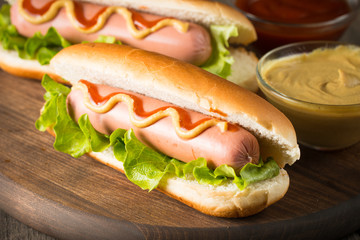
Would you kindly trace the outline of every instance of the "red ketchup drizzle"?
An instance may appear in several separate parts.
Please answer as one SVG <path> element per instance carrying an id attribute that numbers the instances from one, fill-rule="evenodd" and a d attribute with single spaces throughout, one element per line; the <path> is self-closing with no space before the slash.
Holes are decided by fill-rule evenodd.
<path id="1" fill-rule="evenodd" d="M 84 14 L 83 4 L 77 2 L 73 2 L 74 4 L 75 13 L 75 17 L 77 21 L 81 26 L 84 29 L 88 29 L 94 26 L 97 22 L 97 20 L 101 14 L 105 11 L 106 11 L 107 7 L 104 7 L 99 10 L 91 19 L 87 19 Z M 23 8 L 30 13 L 34 15 L 43 15 L 49 10 L 51 6 L 55 1 L 50 1 L 40 8 L 37 8 L 33 6 L 31 0 L 24 0 L 23 3 Z"/>
<path id="2" fill-rule="evenodd" d="M 206 117 L 199 120 L 193 123 L 192 123 L 190 114 L 187 110 L 174 106 L 164 106 L 151 111 L 145 111 L 143 108 L 143 104 L 142 100 L 134 95 L 128 93 L 120 92 L 114 92 L 109 94 L 105 96 L 100 96 L 97 85 L 85 80 L 80 80 L 79 82 L 87 86 L 88 92 L 93 102 L 97 105 L 102 105 L 106 103 L 110 98 L 118 94 L 124 94 L 130 96 L 134 101 L 134 111 L 137 116 L 144 118 L 148 117 L 158 112 L 158 111 L 165 110 L 170 107 L 175 109 L 179 113 L 180 121 L 180 126 L 186 130 L 190 130 L 195 128 L 199 125 L 213 118 L 210 117 Z"/>
<path id="3" fill-rule="evenodd" d="M 154 26 L 159 22 L 166 18 L 160 18 L 156 20 L 150 21 L 144 19 L 141 13 L 137 12 L 133 10 L 130 10 L 130 11 L 132 14 L 132 19 L 134 23 L 134 24 L 137 28 L 138 29 L 143 29 L 150 28 Z"/>
<path id="4" fill-rule="evenodd" d="M 23 3 L 23 8 L 29 12 L 30 13 L 34 15 L 43 15 L 48 11 L 51 6 L 55 1 L 55 0 L 49 2 L 40 8 L 37 8 L 32 5 L 31 0 L 24 0 Z"/>
<path id="5" fill-rule="evenodd" d="M 75 13 L 77 21 L 82 25 L 82 28 L 87 29 L 88 29 L 96 25 L 98 19 L 101 14 L 105 11 L 106 11 L 107 7 L 104 7 L 99 10 L 91 19 L 87 19 L 84 15 L 83 4 L 76 2 L 74 2 Z"/>
<path id="6" fill-rule="evenodd" d="M 88 29 L 96 25 L 98 19 L 101 14 L 108 8 L 106 7 L 101 8 L 92 18 L 88 19 L 85 17 L 84 12 L 83 4 L 78 2 L 74 2 L 75 13 L 75 17 L 77 21 L 83 29 Z M 150 28 L 157 24 L 157 23 L 166 18 L 158 18 L 157 20 L 149 21 L 144 18 L 141 13 L 133 10 L 129 10 L 132 14 L 132 19 L 135 25 L 139 29 L 143 29 Z M 31 1 L 32 0 L 23 0 L 23 8 L 28 12 L 33 15 L 43 15 L 49 10 L 51 6 L 55 1 L 55 0 L 49 2 L 40 8 L 35 8 Z"/>

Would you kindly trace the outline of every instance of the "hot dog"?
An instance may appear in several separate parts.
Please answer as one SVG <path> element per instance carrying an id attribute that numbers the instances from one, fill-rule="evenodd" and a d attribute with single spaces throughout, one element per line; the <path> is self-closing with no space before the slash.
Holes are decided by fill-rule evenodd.
<path id="1" fill-rule="evenodd" d="M 138 37 L 130 32 L 128 26 L 128 21 L 125 17 L 125 13 L 120 12 L 124 8 L 114 8 L 114 13 L 109 16 L 103 26 L 97 31 L 89 33 L 81 31 L 74 27 L 74 23 L 69 18 L 69 7 L 59 7 L 58 14 L 52 19 L 40 24 L 34 24 L 26 19 L 20 13 L 20 4 L 14 4 L 11 9 L 11 22 L 16 26 L 19 33 L 27 37 L 31 37 L 38 31 L 45 35 L 48 30 L 51 26 L 55 27 L 59 34 L 69 41 L 75 43 L 79 43 L 83 41 L 95 41 L 100 35 L 112 36 L 126 44 L 142 49 L 156 52 L 198 65 L 203 64 L 210 57 L 212 49 L 211 44 L 210 35 L 204 28 L 197 24 L 179 21 L 177 24 L 184 24 L 180 30 L 176 29 L 176 25 L 165 26 L 154 32 L 143 37 Z M 75 8 L 74 21 L 79 23 L 79 19 L 92 19 L 99 16 L 104 10 L 104 6 L 88 3 L 75 3 L 70 1 Z M 132 20 L 139 30 L 152 27 L 162 20 L 169 20 L 169 18 L 164 18 L 159 16 L 127 10 L 132 16 Z M 48 12 L 51 5 L 46 4 L 53 1 L 35 0 L 23 0 L 23 6 L 29 5 L 25 12 L 26 16 L 35 20 L 35 13 L 45 6 Z M 97 23 L 94 21 L 84 21 L 81 25 L 82 29 L 90 28 Z"/>
<path id="2" fill-rule="evenodd" d="M 236 45 L 247 45 L 257 38 L 253 27 L 249 21 L 240 13 L 223 4 L 204 1 L 199 2 L 183 1 L 172 1 L 165 3 L 160 0 L 151 3 L 118 1 L 109 6 L 105 1 L 94 1 L 90 2 L 61 0 L 54 1 L 50 0 L 19 0 L 13 2 L 11 9 L 11 22 L 16 28 L 20 35 L 30 38 L 38 31 L 45 35 L 50 27 L 54 27 L 61 36 L 72 44 L 87 41 L 94 41 L 103 36 L 112 36 L 124 44 L 165 55 L 200 66 L 209 71 L 236 83 L 253 91 L 257 90 L 254 71 L 257 60 L 254 54 L 247 52 L 242 48 L 228 48 L 227 40 Z M 3 61 L 2 66 L 6 71 L 9 62 Z M 158 6 L 163 6 L 160 10 Z M 16 70 L 11 72 L 16 74 Z"/>
<path id="3" fill-rule="evenodd" d="M 100 95 L 116 97 L 116 93 L 132 97 L 135 101 L 133 106 L 136 106 L 136 120 L 143 121 L 154 116 L 157 112 L 165 111 L 169 108 L 173 108 L 179 115 L 179 124 L 181 121 L 185 133 L 189 132 L 209 120 L 209 116 L 192 111 L 177 108 L 177 107 L 168 103 L 141 95 L 132 93 L 117 88 L 113 88 L 103 85 L 96 85 L 83 80 L 79 84 L 75 86 L 68 96 L 68 107 L 70 115 L 77 121 L 83 114 L 87 114 L 94 128 L 99 132 L 110 135 L 114 131 L 119 128 L 126 129 L 133 129 L 138 139 L 155 149 L 169 156 L 180 160 L 184 162 L 189 162 L 200 157 L 207 159 L 208 165 L 213 168 L 218 167 L 223 164 L 227 164 L 237 170 L 241 169 L 248 162 L 258 164 L 259 156 L 259 148 L 258 143 L 255 137 L 247 131 L 239 126 L 234 125 L 228 126 L 226 130 L 222 130 L 218 125 L 221 121 L 208 128 L 196 137 L 178 136 L 174 128 L 175 114 L 168 117 L 161 118 L 156 122 L 145 127 L 138 127 L 132 123 L 129 115 L 133 110 L 129 104 L 122 101 L 120 101 L 112 108 L 108 110 L 97 105 L 88 93 L 89 89 L 97 89 Z M 86 106 L 87 104 L 99 109 L 105 109 L 96 112 Z M 83 86 L 83 90 L 77 89 L 78 85 Z M 91 100 L 87 103 L 85 99 L 89 97 Z M 105 105 L 103 101 L 100 106 Z M 111 101 L 110 97 L 107 101 Z"/>
<path id="4" fill-rule="evenodd" d="M 289 120 L 274 107 L 253 93 L 190 64 L 164 56 L 122 45 L 88 43 L 76 45 L 61 50 L 51 61 L 50 66 L 56 74 L 72 84 L 72 89 L 56 85 L 45 77 L 42 84 L 48 91 L 42 114 L 36 124 L 39 130 L 49 129 L 56 137 L 54 145 L 56 149 L 77 157 L 85 153 L 108 165 L 125 173 L 129 180 L 144 189 L 156 188 L 170 196 L 175 198 L 204 213 L 221 217 L 242 217 L 254 214 L 282 198 L 287 191 L 289 180 L 287 173 L 283 168 L 285 164 L 293 164 L 299 157 L 299 151 L 294 130 Z M 158 113 L 172 109 L 168 115 L 148 120 Z M 202 130 L 193 134 L 187 134 L 197 127 Z"/>

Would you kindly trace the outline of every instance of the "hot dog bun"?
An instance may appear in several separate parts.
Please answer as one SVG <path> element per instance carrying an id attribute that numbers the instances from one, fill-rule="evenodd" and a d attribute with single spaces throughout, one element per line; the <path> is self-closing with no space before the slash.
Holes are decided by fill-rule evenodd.
<path id="1" fill-rule="evenodd" d="M 120 46 L 108 44 L 93 43 L 75 45 L 62 50 L 51 60 L 50 64 L 56 74 L 73 84 L 77 83 L 81 79 L 85 79 L 94 83 L 107 85 L 139 93 L 171 103 L 175 105 L 238 124 L 245 128 L 256 136 L 261 146 L 261 156 L 265 158 L 271 156 L 275 158 L 279 166 L 284 167 L 285 164 L 293 164 L 299 157 L 299 150 L 294 129 L 290 121 L 278 110 L 269 103 L 257 95 L 232 83 L 185 62 L 181 62 L 168 57 L 125 46 Z"/>
<path id="2" fill-rule="evenodd" d="M 81 79 L 85 79 L 94 83 L 108 85 L 139 93 L 175 104 L 179 106 L 223 119 L 243 126 L 257 137 L 260 145 L 262 157 L 272 156 L 281 168 L 298 160 L 300 154 L 294 130 L 289 120 L 279 111 L 263 99 L 248 91 L 190 64 L 178 61 L 164 56 L 125 46 L 106 44 L 79 44 L 64 49 L 52 59 L 50 65 L 56 74 L 72 84 L 76 83 Z M 186 180 L 175 177 L 163 178 L 158 186 L 158 190 L 206 214 L 221 217 L 244 217 L 257 213 L 282 198 L 285 194 L 289 185 L 289 177 L 285 170 L 281 169 L 279 175 L 274 178 L 252 184 L 242 191 L 237 188 L 235 184 L 228 182 L 218 186 L 202 185 L 193 180 Z M 115 159 L 112 149 L 110 148 L 102 152 L 91 152 L 89 155 L 109 166 L 118 170 L 123 171 L 122 163 Z"/>
<path id="3" fill-rule="evenodd" d="M 185 180 L 181 178 L 175 177 L 166 178 L 161 181 L 157 189 L 167 195 L 205 214 L 218 217 L 233 218 L 245 217 L 256 214 L 283 198 L 287 191 L 289 186 L 289 176 L 285 170 L 281 169 L 279 175 L 271 179 L 249 185 L 245 190 L 240 191 L 235 184 L 229 182 L 218 186 L 213 186 L 200 184 L 195 180 Z M 90 156 L 106 165 L 111 167 L 119 171 L 124 172 L 122 163 L 115 158 L 111 148 L 102 152 L 90 152 Z"/>
<path id="4" fill-rule="evenodd" d="M 239 47 L 238 44 L 246 45 L 256 40 L 256 33 L 252 25 L 245 16 L 238 11 L 228 6 L 221 3 L 206 1 L 160 1 L 144 3 L 140 1 L 82 1 L 105 5 L 123 6 L 149 13 L 165 16 L 175 17 L 181 20 L 193 22 L 202 25 L 209 31 L 209 27 L 214 24 L 221 25 L 233 25 L 237 27 L 239 33 L 237 37 L 231 37 L 228 43 L 235 44 L 235 47 L 230 48 L 230 53 L 234 60 L 232 67 L 232 74 L 226 79 L 255 92 L 258 88 L 255 75 L 255 68 L 258 60 L 256 56 L 251 52 L 246 51 L 243 47 Z M 21 66 L 17 60 L 6 56 L 12 51 L 0 51 L 2 58 L 0 65 L 4 70 L 16 75 L 30 78 L 41 79 L 42 73 L 50 72 L 46 66 L 36 64 L 34 60 L 26 60 L 28 63 L 23 62 Z M 12 4 L 16 4 L 16 1 L 8 1 Z M 24 29 L 32 29 L 29 26 Z M 35 72 L 31 66 L 35 66 Z"/>

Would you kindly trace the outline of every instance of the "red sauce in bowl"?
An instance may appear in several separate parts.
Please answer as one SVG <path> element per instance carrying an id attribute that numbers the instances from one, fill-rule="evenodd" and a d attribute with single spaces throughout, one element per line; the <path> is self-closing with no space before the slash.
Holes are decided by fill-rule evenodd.
<path id="1" fill-rule="evenodd" d="M 245 12 L 254 25 L 258 35 L 258 40 L 256 44 L 263 50 L 269 50 L 275 47 L 289 43 L 312 40 L 337 40 L 349 24 L 351 20 L 349 14 L 352 11 L 347 0 L 236 0 L 236 6 Z M 348 16 L 343 19 L 336 19 L 341 16 Z"/>
<path id="2" fill-rule="evenodd" d="M 284 23 L 295 23 L 299 24 L 310 23 L 316 23 L 331 20 L 346 13 L 350 12 L 350 8 L 346 1 L 342 0 L 237 0 L 236 5 L 241 9 L 263 19 L 275 22 Z"/>

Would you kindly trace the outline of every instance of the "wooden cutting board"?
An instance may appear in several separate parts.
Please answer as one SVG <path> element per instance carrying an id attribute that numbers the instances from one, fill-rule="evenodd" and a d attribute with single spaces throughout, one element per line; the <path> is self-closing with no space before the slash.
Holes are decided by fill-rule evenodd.
<path id="1" fill-rule="evenodd" d="M 290 189 L 283 199 L 257 215 L 242 219 L 226 219 L 207 216 L 157 191 L 148 192 L 142 190 L 131 183 L 120 173 L 86 156 L 76 159 L 52 149 L 53 139 L 49 134 L 37 131 L 34 126 L 43 102 L 42 96 L 44 92 L 39 81 L 14 77 L 0 70 L 0 208 L 19 220 L 32 227 L 52 236 L 63 239 L 250 239 L 295 239 L 336 239 L 346 235 L 360 228 L 360 144 L 342 151 L 328 152 L 320 152 L 301 147 L 302 155 L 300 161 L 287 169 L 291 179 Z"/>

